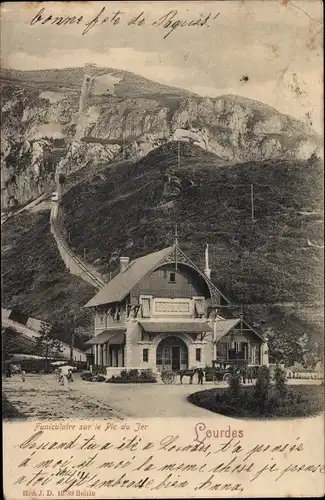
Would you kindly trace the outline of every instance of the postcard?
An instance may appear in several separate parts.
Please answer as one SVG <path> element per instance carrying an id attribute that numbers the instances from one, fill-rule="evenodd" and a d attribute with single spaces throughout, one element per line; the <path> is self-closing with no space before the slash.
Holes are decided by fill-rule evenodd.
<path id="1" fill-rule="evenodd" d="M 323 14 L 320 0 L 232 1 L 4 2 L 1 7 L 1 186 L 3 471 L 5 500 L 153 498 L 202 498 L 315 497 L 324 495 L 324 402 L 323 257 Z"/>

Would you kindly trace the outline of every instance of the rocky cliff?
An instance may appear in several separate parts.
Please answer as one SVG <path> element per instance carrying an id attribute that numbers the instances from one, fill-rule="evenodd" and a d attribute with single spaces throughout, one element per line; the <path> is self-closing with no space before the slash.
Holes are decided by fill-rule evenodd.
<path id="1" fill-rule="evenodd" d="M 321 138 L 303 123 L 282 114 L 259 102 L 230 95 L 213 98 L 204 98 L 181 89 L 164 86 L 128 72 L 106 68 L 88 67 L 57 70 L 29 71 L 1 70 L 2 98 L 1 167 L 1 184 L 2 208 L 8 208 L 23 204 L 43 193 L 53 189 L 55 168 L 66 174 L 87 166 L 95 169 L 100 165 L 107 165 L 115 159 L 144 156 L 151 150 L 169 141 L 180 140 L 190 142 L 227 160 L 244 162 L 272 158 L 293 158 L 306 159 L 321 152 Z M 84 78 L 88 78 L 86 92 Z"/>

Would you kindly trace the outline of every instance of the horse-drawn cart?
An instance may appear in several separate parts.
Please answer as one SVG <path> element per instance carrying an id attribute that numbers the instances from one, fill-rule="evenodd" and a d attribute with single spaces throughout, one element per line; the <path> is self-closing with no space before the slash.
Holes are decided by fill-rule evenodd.
<path id="1" fill-rule="evenodd" d="M 232 376 L 240 372 L 241 368 L 241 363 L 228 361 L 226 362 L 221 362 L 213 361 L 211 367 L 207 367 L 201 369 L 204 373 L 205 379 L 208 382 L 212 382 L 216 383 L 222 381 L 229 383 Z M 173 384 L 177 381 L 177 376 L 180 376 L 180 383 L 182 384 L 183 377 L 190 377 L 190 384 L 192 384 L 195 373 L 196 374 L 201 370 L 196 368 L 190 368 L 190 369 L 175 371 L 166 371 L 161 373 L 161 379 L 163 383 L 168 384 Z"/>
<path id="2" fill-rule="evenodd" d="M 192 384 L 194 375 L 200 372 L 204 372 L 204 369 L 192 368 L 193 369 L 189 369 L 174 371 L 170 371 L 162 372 L 161 377 L 162 381 L 166 384 L 172 384 L 176 382 L 178 376 L 180 377 L 180 381 L 181 385 L 183 383 L 183 379 L 184 377 L 188 377 L 190 378 L 190 382 L 188 383 Z"/>
<path id="3" fill-rule="evenodd" d="M 163 383 L 168 384 L 172 384 L 176 382 L 177 375 L 175 372 L 171 371 L 166 371 L 161 374 L 161 378 L 163 382 Z"/>

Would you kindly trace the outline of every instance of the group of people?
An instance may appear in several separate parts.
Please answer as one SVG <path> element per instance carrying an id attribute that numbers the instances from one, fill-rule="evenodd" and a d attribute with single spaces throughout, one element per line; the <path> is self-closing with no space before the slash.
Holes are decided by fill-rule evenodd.
<path id="1" fill-rule="evenodd" d="M 69 383 L 73 382 L 72 370 L 71 368 L 65 369 L 65 367 L 63 367 L 58 369 L 59 377 L 59 384 L 64 386 L 65 389 L 67 389 Z"/>
<path id="2" fill-rule="evenodd" d="M 241 378 L 242 382 L 244 385 L 253 383 L 254 374 L 254 370 L 253 367 L 249 367 L 243 366 L 242 368 L 238 369 L 238 371 L 234 373 Z M 199 367 L 196 371 L 198 378 L 198 384 L 199 384 L 203 385 L 204 377 L 204 369 Z"/>
<path id="3" fill-rule="evenodd" d="M 253 383 L 254 373 L 254 371 L 252 367 L 248 367 L 244 366 L 239 371 L 239 375 L 241 376 L 243 384 L 245 385 L 247 383 Z"/>
<path id="4" fill-rule="evenodd" d="M 13 373 L 17 373 L 21 375 L 22 382 L 25 382 L 26 378 L 26 374 L 25 370 L 16 371 L 13 372 L 11 365 L 8 365 L 5 371 L 5 375 L 7 378 L 11 378 Z"/>

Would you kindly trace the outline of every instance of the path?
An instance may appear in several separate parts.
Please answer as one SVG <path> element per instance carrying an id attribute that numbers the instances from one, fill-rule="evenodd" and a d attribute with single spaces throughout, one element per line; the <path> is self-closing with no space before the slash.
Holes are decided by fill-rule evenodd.
<path id="1" fill-rule="evenodd" d="M 39 375 L 27 374 L 25 382 L 22 382 L 20 375 L 15 375 L 10 378 L 3 379 L 3 384 L 2 388 L 4 399 L 3 418 L 10 418 L 9 413 L 17 413 L 13 410 L 19 411 L 19 417 L 33 420 L 42 419 L 92 419 L 97 418 L 110 419 L 112 418 L 121 420 L 124 417 L 117 411 L 113 410 L 111 406 L 107 403 L 92 397 L 80 390 L 73 384 L 69 384 L 69 391 L 64 390 L 63 386 L 59 385 L 56 375 Z"/>
<path id="2" fill-rule="evenodd" d="M 86 382 L 81 379 L 79 374 L 74 374 L 74 382 L 70 384 L 68 393 L 58 383 L 56 375 L 41 375 L 27 374 L 26 383 L 22 382 L 19 375 L 15 375 L 11 378 L 3 380 L 3 394 L 8 400 L 23 416 L 35 419 L 50 418 L 55 419 L 66 418 L 109 418 L 113 416 L 117 418 L 146 418 L 158 417 L 163 418 L 178 417 L 211 418 L 221 420 L 229 420 L 229 418 L 209 411 L 194 405 L 187 401 L 187 397 L 194 392 L 220 387 L 227 387 L 223 381 L 216 384 L 206 383 L 202 386 L 195 383 L 191 384 L 187 383 L 171 385 L 166 385 L 162 383 L 150 384 L 114 384 L 102 382 Z M 321 381 L 313 380 L 291 380 L 288 384 L 319 385 Z"/>
<path id="3" fill-rule="evenodd" d="M 104 288 L 105 283 L 101 276 L 70 249 L 65 240 L 63 232 L 58 221 L 58 213 L 59 207 L 58 202 L 52 201 L 51 207 L 50 218 L 51 232 L 54 238 L 61 257 L 66 267 L 70 273 L 81 278 L 89 284 L 98 289 Z"/>
<path id="4" fill-rule="evenodd" d="M 97 383 L 85 382 L 80 379 L 76 381 L 76 385 L 84 394 L 96 398 L 118 410 L 126 416 L 131 418 L 152 417 L 190 417 L 205 418 L 213 416 L 209 411 L 193 405 L 187 401 L 187 396 L 200 390 L 215 387 L 212 385 L 199 386 L 197 383 L 192 385 L 187 383 L 171 385 L 166 385 L 162 383 L 148 384 L 125 384 Z"/>

